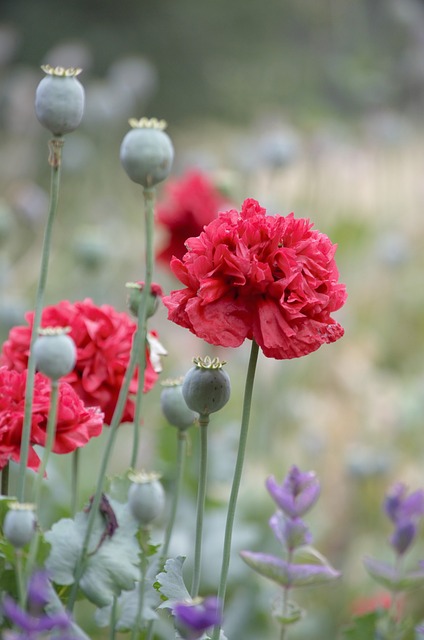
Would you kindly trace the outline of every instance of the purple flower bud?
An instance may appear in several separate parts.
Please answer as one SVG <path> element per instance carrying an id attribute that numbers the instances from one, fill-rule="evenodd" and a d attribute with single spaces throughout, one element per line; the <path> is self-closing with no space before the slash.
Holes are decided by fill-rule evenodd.
<path id="1" fill-rule="evenodd" d="M 27 589 L 28 601 L 32 611 L 42 611 L 50 599 L 51 593 L 50 594 L 51 586 L 47 571 L 43 570 L 38 570 L 33 573 L 29 579 Z"/>
<path id="2" fill-rule="evenodd" d="M 29 634 L 32 634 L 46 631 L 50 631 L 56 628 L 67 629 L 70 624 L 70 617 L 68 613 L 64 611 L 60 611 L 51 615 L 34 616 L 28 613 L 24 610 L 10 597 L 5 595 L 2 604 L 2 612 L 13 624 Z M 30 635 L 31 639 L 34 636 Z"/>
<path id="3" fill-rule="evenodd" d="M 205 631 L 211 627 L 221 623 L 221 610 L 220 601 L 215 597 L 208 597 L 198 603 L 194 601 L 190 603 L 183 602 L 176 604 L 173 608 L 173 614 L 175 618 L 176 626 L 181 636 L 186 640 L 196 640 L 202 636 Z"/>
<path id="4" fill-rule="evenodd" d="M 315 473 L 311 471 L 302 473 L 296 466 L 292 466 L 288 474 L 280 486 L 272 475 L 266 481 L 267 489 L 279 508 L 288 516 L 292 518 L 300 517 L 310 510 L 317 500 L 320 493 L 320 485 Z"/>
<path id="5" fill-rule="evenodd" d="M 417 532 L 417 528 L 415 524 L 411 521 L 403 521 L 405 522 L 397 524 L 397 525 L 393 534 L 390 538 L 390 543 L 398 554 L 401 555 L 408 549 L 414 540 L 416 536 Z"/>
<path id="6" fill-rule="evenodd" d="M 384 510 L 392 522 L 396 523 L 400 521 L 415 519 L 424 515 L 424 491 L 419 489 L 408 496 L 408 491 L 406 486 L 399 482 L 393 486 L 387 495 L 384 501 Z"/>
<path id="7" fill-rule="evenodd" d="M 292 551 L 301 546 L 311 544 L 312 540 L 312 536 L 306 524 L 299 518 L 289 519 L 282 512 L 278 511 L 270 518 L 269 524 L 277 540 L 281 543 L 290 551 Z"/>

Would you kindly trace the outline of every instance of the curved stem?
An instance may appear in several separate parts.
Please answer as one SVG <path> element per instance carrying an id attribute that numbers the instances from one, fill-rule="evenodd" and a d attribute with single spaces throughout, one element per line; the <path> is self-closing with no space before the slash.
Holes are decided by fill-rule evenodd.
<path id="1" fill-rule="evenodd" d="M 49 143 L 50 152 L 49 161 L 51 168 L 51 180 L 49 209 L 43 244 L 40 272 L 36 298 L 30 344 L 29 357 L 27 368 L 23 429 L 22 433 L 18 479 L 17 497 L 20 502 L 24 502 L 26 468 L 27 468 L 29 450 L 31 427 L 32 410 L 34 391 L 35 363 L 33 351 L 33 345 L 37 336 L 41 319 L 44 296 L 47 278 L 53 224 L 57 208 L 60 182 L 62 149 L 65 139 L 55 136 Z"/>
<path id="2" fill-rule="evenodd" d="M 243 467 L 247 440 L 250 417 L 253 387 L 257 361 L 259 348 L 256 342 L 252 341 L 251 351 L 246 378 L 243 405 L 242 417 L 238 451 L 231 492 L 228 507 L 224 541 L 223 554 L 219 587 L 218 592 L 218 596 L 223 611 L 225 598 L 227 581 L 230 559 L 233 527 L 237 502 Z M 212 640 L 219 640 L 221 626 L 216 624 L 213 633 Z"/>
<path id="3" fill-rule="evenodd" d="M 145 345 L 147 344 L 147 326 L 149 302 L 153 275 L 154 259 L 154 214 L 155 188 L 143 190 L 145 209 L 145 227 L 146 249 L 145 260 L 146 264 L 144 286 L 141 295 L 139 306 L 142 307 L 139 319 L 140 342 Z M 139 433 L 142 415 L 143 392 L 144 382 L 144 374 L 146 366 L 146 348 L 142 348 L 140 352 L 139 369 L 139 382 L 137 392 L 134 421 L 133 442 L 132 453 L 130 467 L 134 469 L 136 468 L 139 445 Z"/>
<path id="4" fill-rule="evenodd" d="M 174 527 L 182 482 L 184 471 L 184 465 L 187 440 L 186 430 L 178 429 L 178 434 L 177 439 L 178 445 L 176 467 L 176 476 L 174 489 L 172 498 L 171 511 L 167 525 L 165 535 L 161 556 L 162 556 L 162 561 L 165 561 L 168 553 L 172 532 Z"/>
<path id="5" fill-rule="evenodd" d="M 195 542 L 194 563 L 191 595 L 193 599 L 197 597 L 200 583 L 201 561 L 202 541 L 206 491 L 207 471 L 207 429 L 209 422 L 209 415 L 200 415 L 199 420 L 201 443 L 199 470 L 199 479 L 197 499 L 197 508 L 196 527 Z"/>

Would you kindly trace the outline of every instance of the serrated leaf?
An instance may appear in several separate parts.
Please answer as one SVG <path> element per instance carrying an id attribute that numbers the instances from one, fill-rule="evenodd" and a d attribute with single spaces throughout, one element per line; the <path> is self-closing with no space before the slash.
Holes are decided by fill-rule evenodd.
<path id="1" fill-rule="evenodd" d="M 127 506 L 113 500 L 109 500 L 118 522 L 118 526 L 111 537 L 104 536 L 105 522 L 100 514 L 96 514 L 84 571 L 80 583 L 80 587 L 90 601 L 100 607 L 111 604 L 115 596 L 119 596 L 123 590 L 131 590 L 139 576 L 138 566 L 139 548 L 135 537 L 139 525 L 132 516 Z M 72 519 L 63 519 L 54 524 L 50 531 L 45 533 L 45 537 L 51 545 L 51 550 L 45 567 L 50 571 L 53 581 L 61 585 L 71 585 L 74 581 L 74 572 L 82 550 L 89 514 L 81 511 Z"/>
<path id="2" fill-rule="evenodd" d="M 243 560 L 253 569 L 258 573 L 284 587 L 298 587 L 319 585 L 331 581 L 340 577 L 340 573 L 327 563 L 323 564 L 298 564 L 290 563 L 276 556 L 256 552 L 242 551 L 240 554 Z"/>
<path id="3" fill-rule="evenodd" d="M 166 561 L 164 571 L 160 573 L 156 576 L 156 580 L 160 583 L 159 591 L 166 599 L 166 601 L 160 604 L 158 608 L 172 608 L 176 603 L 185 601 L 189 602 L 193 601 L 185 585 L 183 575 L 183 565 L 186 557 L 179 556 L 175 559 L 171 558 Z"/>
<path id="4" fill-rule="evenodd" d="M 128 631 L 135 627 L 141 630 L 144 622 L 146 622 L 157 619 L 156 609 L 160 603 L 160 596 L 153 584 L 157 571 L 159 558 L 156 557 L 151 559 L 146 574 L 143 595 L 143 605 L 141 614 L 139 616 L 140 594 L 140 583 L 136 582 L 134 589 L 130 591 L 123 591 L 118 598 L 117 605 L 117 616 L 116 629 L 119 631 Z M 97 610 L 95 614 L 96 623 L 101 627 L 107 627 L 110 623 L 111 605 Z"/>
<path id="5" fill-rule="evenodd" d="M 408 571 L 400 570 L 389 564 L 370 557 L 365 557 L 363 561 L 366 569 L 371 577 L 388 589 L 392 591 L 401 591 L 424 586 L 424 568 Z"/>

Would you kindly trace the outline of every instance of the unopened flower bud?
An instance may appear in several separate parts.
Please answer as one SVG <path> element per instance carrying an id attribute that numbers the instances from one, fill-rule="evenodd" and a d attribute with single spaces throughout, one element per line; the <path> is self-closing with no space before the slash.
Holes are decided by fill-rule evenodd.
<path id="1" fill-rule="evenodd" d="M 137 474 L 130 474 L 131 485 L 128 494 L 128 502 L 132 515 L 142 526 L 146 526 L 162 514 L 165 506 L 165 495 L 163 487 L 158 478 L 159 475 L 142 472 Z"/>
<path id="2" fill-rule="evenodd" d="M 37 88 L 35 98 L 35 109 L 37 117 L 41 124 L 57 136 L 71 132 L 77 128 L 81 122 L 84 110 L 85 96 L 83 87 L 76 77 L 81 71 L 80 69 L 58 67 L 54 68 L 45 64 L 42 68 L 47 75 L 42 79 Z"/>
<path id="3" fill-rule="evenodd" d="M 36 524 L 35 505 L 27 503 L 14 502 L 9 505 L 9 510 L 6 514 L 3 525 L 3 531 L 6 538 L 15 548 L 22 548 L 31 541 L 36 529 Z"/>
<path id="4" fill-rule="evenodd" d="M 74 341 L 68 334 L 70 328 L 54 327 L 39 330 L 40 335 L 35 341 L 33 345 L 36 369 L 48 377 L 53 380 L 57 380 L 71 372 L 75 366 L 76 358 L 76 347 Z"/>
<path id="5" fill-rule="evenodd" d="M 163 387 L 160 398 L 161 408 L 163 413 L 170 424 L 181 430 L 184 430 L 192 426 L 198 417 L 198 413 L 188 407 L 182 392 L 182 386 L 183 378 L 161 382 Z"/>
<path id="6" fill-rule="evenodd" d="M 170 173 L 174 155 L 174 150 L 171 140 L 164 130 L 166 123 L 155 119 L 142 118 L 141 120 L 131 119 L 130 124 L 133 128 L 126 134 L 121 144 L 120 157 L 123 167 L 130 179 L 146 188 L 152 187 L 164 180 Z"/>
<path id="7" fill-rule="evenodd" d="M 193 359 L 194 365 L 188 372 L 185 377 L 183 382 L 182 391 L 184 398 L 189 408 L 197 412 L 201 415 L 207 415 L 215 412 L 219 410 L 228 402 L 231 390 L 230 379 L 227 373 L 222 368 L 225 362 L 220 362 L 218 358 L 210 359 L 207 355 L 204 359 L 199 357 Z"/>
<path id="8" fill-rule="evenodd" d="M 125 284 L 129 292 L 127 298 L 127 305 L 132 315 L 137 318 L 138 317 L 139 307 L 145 282 L 138 281 L 140 282 L 129 282 Z M 151 286 L 150 294 L 147 298 L 147 318 L 152 317 L 158 309 L 159 301 L 162 298 L 163 294 L 162 288 L 157 283 L 152 283 Z"/>

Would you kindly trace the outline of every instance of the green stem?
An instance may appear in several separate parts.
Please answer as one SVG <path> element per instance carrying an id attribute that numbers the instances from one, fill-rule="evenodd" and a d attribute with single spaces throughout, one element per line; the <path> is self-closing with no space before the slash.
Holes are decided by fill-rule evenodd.
<path id="1" fill-rule="evenodd" d="M 9 463 L 7 463 L 5 467 L 2 469 L 1 476 L 1 494 L 2 496 L 6 496 L 8 495 L 9 487 L 9 475 L 10 470 Z"/>
<path id="2" fill-rule="evenodd" d="M 80 462 L 80 449 L 76 448 L 72 455 L 72 460 L 71 483 L 71 513 L 74 517 L 77 509 L 78 501 L 78 481 Z"/>
<path id="3" fill-rule="evenodd" d="M 153 276 L 154 260 L 154 214 L 155 188 L 143 190 L 144 199 L 145 221 L 145 279 L 139 305 L 142 309 L 142 314 L 139 313 L 139 330 L 141 333 L 140 340 L 142 344 L 146 345 L 147 341 L 147 326 L 149 303 Z M 142 415 L 143 392 L 144 382 L 144 374 L 146 366 L 146 349 L 142 348 L 140 353 L 139 368 L 139 383 L 137 393 L 134 421 L 133 442 L 132 453 L 130 467 L 134 469 L 136 468 L 139 446 L 139 433 Z"/>
<path id="4" fill-rule="evenodd" d="M 117 606 L 117 597 L 116 594 L 113 598 L 113 603 L 112 603 L 110 619 L 110 624 L 109 639 L 111 640 L 115 640 L 116 636 L 116 628 Z"/>
<path id="5" fill-rule="evenodd" d="M 246 378 L 243 405 L 242 417 L 238 451 L 231 492 L 228 507 L 225 532 L 221 572 L 218 594 L 223 612 L 225 598 L 227 581 L 230 559 L 233 527 L 238 496 L 243 468 L 248 432 L 250 417 L 253 387 L 259 348 L 256 342 L 252 341 L 251 351 Z M 212 640 L 219 640 L 221 626 L 216 624 L 213 633 Z"/>
<path id="6" fill-rule="evenodd" d="M 141 569 L 141 578 L 139 583 L 138 596 L 138 601 L 137 612 L 131 634 L 131 640 L 136 640 L 139 634 L 140 621 L 142 620 L 144 604 L 144 598 L 146 582 L 146 574 L 148 566 L 148 561 L 146 555 L 146 547 L 148 542 L 148 538 L 146 538 L 146 542 L 141 544 L 142 549 L 141 550 L 142 554 L 140 571 Z M 148 533 L 146 529 L 142 535 L 144 536 Z"/>
<path id="7" fill-rule="evenodd" d="M 121 422 L 132 378 L 137 364 L 140 358 L 140 349 L 145 349 L 145 331 L 143 331 L 146 321 L 147 305 L 143 303 L 143 295 L 145 291 L 150 292 L 150 284 L 148 289 L 146 286 L 143 291 L 138 311 L 138 323 L 137 330 L 134 336 L 130 358 L 118 398 L 117 404 L 112 419 L 109 430 L 109 436 L 102 459 L 95 493 L 92 501 L 88 518 L 87 527 L 80 555 L 76 565 L 74 574 L 75 578 L 70 594 L 67 606 L 68 610 L 72 611 L 76 600 L 80 580 L 83 574 L 91 536 L 97 511 L 99 507 L 107 469 L 115 441 L 118 428 Z M 139 387 L 143 385 L 143 374 L 139 382 Z"/>
<path id="8" fill-rule="evenodd" d="M 49 457 L 52 450 L 55 436 L 56 428 L 58 404 L 59 392 L 59 382 L 56 380 L 51 380 L 51 387 L 50 404 L 46 435 L 46 441 L 44 446 L 44 450 L 41 463 L 38 472 L 36 480 L 34 498 L 34 502 L 36 506 L 37 514 L 40 511 L 41 501 L 42 486 L 46 470 Z M 39 546 L 40 538 L 40 531 L 37 529 L 31 541 L 25 574 L 30 575 L 35 564 Z"/>
<path id="9" fill-rule="evenodd" d="M 40 507 L 40 502 L 43 481 L 46 470 L 49 457 L 52 450 L 55 437 L 57 416 L 59 391 L 59 384 L 58 380 L 51 380 L 51 386 L 50 405 L 47 425 L 46 440 L 41 463 L 38 472 L 36 480 L 34 501 L 38 512 Z"/>
<path id="10" fill-rule="evenodd" d="M 21 608 L 25 609 L 26 603 L 26 594 L 24 574 L 23 567 L 23 553 L 22 549 L 15 549 L 16 567 L 16 576 L 17 582 L 18 598 Z"/>
<path id="11" fill-rule="evenodd" d="M 180 493 L 184 471 L 184 464 L 186 451 L 187 437 L 186 431 L 182 429 L 178 429 L 177 441 L 178 445 L 176 467 L 176 474 L 174 490 L 172 496 L 171 513 L 167 524 L 164 541 L 162 549 L 162 561 L 164 562 L 168 554 L 169 546 L 175 522 Z"/>
<path id="12" fill-rule="evenodd" d="M 199 468 L 199 479 L 197 499 L 197 508 L 196 527 L 195 542 L 194 563 L 191 595 L 194 600 L 198 595 L 200 581 L 201 563 L 202 541 L 206 491 L 207 471 L 207 429 L 209 422 L 209 414 L 205 415 L 200 415 L 199 420 L 201 439 L 201 444 Z"/>
<path id="13" fill-rule="evenodd" d="M 283 590 L 282 615 L 283 620 L 286 619 L 288 611 L 289 602 L 290 584 L 285 586 Z M 280 636 L 280 640 L 285 640 L 286 636 L 287 629 L 287 625 L 282 621 Z M 293 550 L 289 549 L 287 557 L 287 560 L 289 567 L 293 560 Z"/>
<path id="14" fill-rule="evenodd" d="M 32 347 L 37 337 L 40 323 L 47 278 L 53 224 L 57 208 L 60 182 L 62 149 L 65 139 L 55 136 L 49 143 L 50 154 L 49 161 L 51 168 L 51 176 L 50 199 L 48 217 L 44 237 L 40 270 L 34 313 L 33 324 L 31 334 L 29 356 L 27 372 L 23 428 L 21 442 L 17 495 L 18 501 L 24 502 L 26 469 L 28 461 L 31 427 L 32 410 L 34 391 L 35 361 Z"/>
<path id="15" fill-rule="evenodd" d="M 161 553 L 160 567 L 163 567 L 168 555 L 169 546 L 175 522 L 181 487 L 184 474 L 184 466 L 187 444 L 187 434 L 185 429 L 178 429 L 178 433 L 177 437 L 178 445 L 176 467 L 176 473 L 175 484 L 172 499 L 170 516 L 167 524 L 164 541 Z M 155 621 L 151 620 L 147 628 L 146 640 L 151 640 Z"/>

